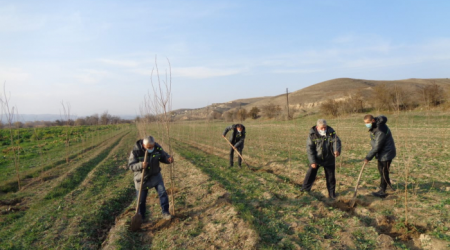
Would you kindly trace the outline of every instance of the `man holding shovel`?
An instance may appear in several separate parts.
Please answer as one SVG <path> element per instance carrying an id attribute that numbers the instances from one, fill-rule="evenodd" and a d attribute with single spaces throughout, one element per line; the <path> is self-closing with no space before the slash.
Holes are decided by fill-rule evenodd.
<path id="1" fill-rule="evenodd" d="M 244 142 L 246 134 L 245 127 L 244 125 L 240 124 L 233 124 L 225 129 L 222 136 L 226 139 L 226 134 L 230 131 L 232 131 L 232 134 L 230 138 L 230 142 L 234 147 L 235 148 L 231 147 L 230 150 L 230 167 L 233 167 L 234 163 L 234 148 L 238 151 L 241 156 L 244 146 Z M 240 156 L 238 158 L 238 164 L 240 168 L 241 166 L 242 160 Z"/>
<path id="2" fill-rule="evenodd" d="M 139 189 L 142 187 L 140 200 L 139 205 L 139 212 L 144 222 L 146 209 L 146 199 L 149 189 L 155 188 L 159 196 L 162 210 L 163 218 L 167 220 L 171 220 L 171 216 L 169 212 L 169 201 L 161 173 L 160 162 L 167 164 L 174 162 L 173 157 L 169 156 L 155 140 L 151 135 L 147 137 L 137 141 L 128 159 L 128 168 L 134 172 L 134 177 L 135 187 L 137 191 L 137 196 L 139 196 Z M 144 159 L 146 152 L 147 154 L 146 160 L 144 163 Z M 141 181 L 143 182 L 141 186 Z"/>
<path id="3" fill-rule="evenodd" d="M 326 179 L 326 184 L 330 200 L 331 199 L 336 199 L 335 188 L 336 184 L 335 173 L 335 158 L 339 156 L 341 151 L 341 142 L 334 129 L 328 126 L 326 120 L 322 119 L 318 119 L 317 124 L 310 129 L 309 135 L 307 141 L 307 154 L 310 165 L 303 183 L 302 190 L 309 192 L 311 189 L 316 177 L 319 167 L 323 166 Z"/>
<path id="4" fill-rule="evenodd" d="M 378 192 L 373 192 L 372 195 L 383 198 L 387 196 L 386 189 L 388 185 L 392 188 L 390 180 L 389 175 L 390 166 L 392 161 L 396 155 L 396 149 L 393 137 L 391 132 L 387 125 L 386 126 L 387 118 L 384 116 L 379 116 L 374 118 L 372 115 L 366 115 L 364 118 L 364 122 L 370 133 L 372 150 L 367 154 L 364 160 L 365 163 L 367 163 L 375 157 L 378 161 L 378 168 L 381 178 L 380 188 Z"/>

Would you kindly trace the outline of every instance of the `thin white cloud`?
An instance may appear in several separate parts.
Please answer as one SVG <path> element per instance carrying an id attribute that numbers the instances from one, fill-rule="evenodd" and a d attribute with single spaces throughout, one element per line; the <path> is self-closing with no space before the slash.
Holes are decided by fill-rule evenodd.
<path id="1" fill-rule="evenodd" d="M 100 82 L 109 76 L 110 76 L 110 73 L 107 71 L 100 70 L 96 70 L 84 69 L 86 70 L 82 70 L 82 72 L 74 76 L 74 78 L 78 80 L 81 83 L 87 84 L 89 85 L 96 84 Z"/>
<path id="2" fill-rule="evenodd" d="M 272 73 L 281 74 L 307 74 L 319 72 L 323 71 L 323 69 L 276 69 L 278 70 L 273 70 Z"/>
<path id="3" fill-rule="evenodd" d="M 0 81 L 1 83 L 6 82 L 8 83 L 9 82 L 16 84 L 18 83 L 25 82 L 28 80 L 29 80 L 29 73 L 25 72 L 23 69 L 19 68 L 0 68 Z"/>
<path id="4" fill-rule="evenodd" d="M 139 66 L 140 63 L 136 61 L 130 60 L 120 60 L 104 59 L 100 59 L 97 61 L 99 61 L 106 64 L 116 66 L 131 68 L 129 67 L 135 67 Z"/>
<path id="5" fill-rule="evenodd" d="M 198 78 L 207 78 L 225 76 L 233 75 L 238 74 L 243 72 L 243 70 L 239 69 L 224 69 L 226 68 L 216 69 L 204 67 L 185 67 L 183 68 L 176 68 L 172 69 L 172 72 L 173 76 L 179 77 Z"/>
<path id="6" fill-rule="evenodd" d="M 172 69 L 172 77 L 182 77 L 198 79 L 226 76 L 235 75 L 246 71 L 243 69 L 234 69 L 222 68 L 216 69 L 218 68 L 196 67 L 177 67 Z M 152 75 L 152 69 L 137 68 L 130 70 L 131 72 L 143 75 Z M 165 69 L 160 68 L 160 74 L 165 74 Z M 153 74 L 157 74 L 154 71 Z"/>

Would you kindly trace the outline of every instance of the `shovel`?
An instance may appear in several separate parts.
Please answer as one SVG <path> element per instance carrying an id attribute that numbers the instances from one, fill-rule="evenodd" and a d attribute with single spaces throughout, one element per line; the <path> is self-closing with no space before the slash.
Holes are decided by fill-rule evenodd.
<path id="1" fill-rule="evenodd" d="M 227 142 L 235 151 L 242 160 L 247 166 L 249 169 L 249 165 L 242 156 L 239 152 L 232 144 L 228 139 L 224 137 L 224 138 Z"/>
<path id="2" fill-rule="evenodd" d="M 136 209 L 136 214 L 132 217 L 131 221 L 130 230 L 134 232 L 135 232 L 140 229 L 142 222 L 143 222 L 142 217 L 142 216 L 139 211 L 139 207 L 141 195 L 142 187 L 143 186 L 145 169 L 143 169 L 142 171 L 141 182 L 138 197 Z M 144 159 L 144 163 L 147 162 L 147 150 L 146 150 Z"/>
<path id="3" fill-rule="evenodd" d="M 359 185 L 360 179 L 362 175 L 364 168 L 366 164 L 366 162 L 365 162 L 362 167 L 359 175 L 355 189 L 355 191 L 351 202 L 350 203 L 350 208 L 353 208 L 356 202 L 357 190 Z"/>

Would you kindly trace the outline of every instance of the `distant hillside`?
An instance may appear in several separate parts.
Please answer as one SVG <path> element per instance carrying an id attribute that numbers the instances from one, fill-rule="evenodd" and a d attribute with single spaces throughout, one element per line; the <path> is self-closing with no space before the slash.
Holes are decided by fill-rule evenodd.
<path id="1" fill-rule="evenodd" d="M 367 97 L 371 94 L 373 87 L 381 84 L 385 84 L 389 86 L 397 85 L 413 91 L 431 84 L 435 83 L 442 86 L 447 89 L 450 88 L 450 79 L 446 78 L 442 79 L 422 79 L 388 80 L 370 80 L 346 78 L 339 78 L 318 83 L 296 91 L 289 93 L 289 101 L 290 107 L 300 109 L 308 109 L 317 107 L 323 101 L 327 99 L 333 99 L 337 100 L 345 98 L 351 94 L 358 92 Z M 202 108 L 190 110 L 182 110 L 182 112 L 177 112 L 176 119 L 203 119 L 213 111 L 222 113 L 231 110 L 235 110 L 241 107 L 249 110 L 253 107 L 261 107 L 270 103 L 286 108 L 286 94 L 281 94 L 276 96 L 242 99 L 224 103 L 213 104 Z"/>

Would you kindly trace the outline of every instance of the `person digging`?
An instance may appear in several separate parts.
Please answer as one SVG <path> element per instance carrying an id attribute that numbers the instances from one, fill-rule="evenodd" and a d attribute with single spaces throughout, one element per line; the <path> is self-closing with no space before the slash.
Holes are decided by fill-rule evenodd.
<path id="1" fill-rule="evenodd" d="M 172 218 L 169 212 L 169 202 L 168 195 L 165 188 L 163 178 L 161 174 L 160 162 L 167 164 L 171 164 L 174 160 L 173 157 L 168 155 L 158 143 L 157 144 L 152 136 L 147 136 L 146 138 L 138 140 L 135 144 L 130 154 L 128 161 L 128 168 L 134 172 L 134 180 L 136 191 L 136 196 L 139 196 L 139 189 L 141 185 L 141 179 L 143 175 L 143 180 L 140 200 L 139 205 L 139 212 L 144 222 L 146 221 L 146 199 L 148 192 L 151 188 L 155 188 L 159 196 L 162 213 L 164 219 L 169 220 Z M 145 163 L 144 158 L 147 150 L 147 158 Z M 144 174 L 141 173 L 145 170 Z"/>
<path id="2" fill-rule="evenodd" d="M 328 126 L 326 120 L 318 118 L 316 126 L 311 127 L 307 141 L 307 154 L 310 165 L 306 174 L 302 187 L 302 191 L 308 192 L 310 191 L 315 180 L 319 168 L 323 166 L 325 174 L 327 190 L 328 190 L 329 198 L 333 200 L 336 199 L 336 195 L 335 190 L 336 186 L 335 171 L 335 161 L 341 152 L 341 142 L 334 129 Z"/>
<path id="3" fill-rule="evenodd" d="M 230 147 L 230 167 L 233 167 L 234 163 L 234 150 L 236 149 L 239 153 L 241 156 L 244 146 L 244 142 L 246 135 L 245 126 L 241 124 L 233 124 L 225 129 L 222 136 L 226 139 L 226 136 L 229 131 L 233 131 L 232 132 L 229 142 L 235 147 Z M 238 164 L 241 168 L 242 158 L 238 157 Z"/>
<path id="4" fill-rule="evenodd" d="M 372 149 L 370 151 L 365 157 L 364 162 L 367 163 L 375 157 L 378 161 L 378 168 L 380 175 L 380 186 L 378 191 L 371 194 L 374 196 L 384 198 L 387 196 L 386 189 L 388 185 L 394 192 L 395 190 L 391 184 L 389 174 L 391 164 L 396 155 L 396 149 L 393 137 L 390 129 L 386 124 L 388 119 L 384 116 L 373 117 L 372 115 L 366 115 L 364 118 L 364 122 L 367 128 L 369 128 Z"/>

